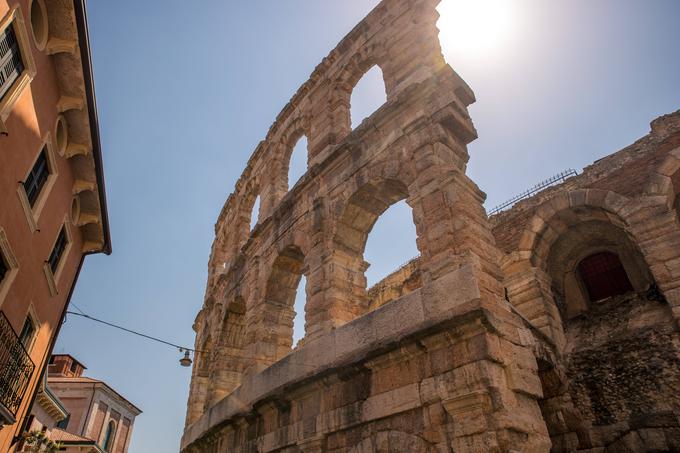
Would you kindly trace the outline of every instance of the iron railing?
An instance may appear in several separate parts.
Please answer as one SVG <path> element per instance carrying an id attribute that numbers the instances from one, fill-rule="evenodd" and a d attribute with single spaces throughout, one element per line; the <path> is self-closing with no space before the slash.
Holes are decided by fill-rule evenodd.
<path id="1" fill-rule="evenodd" d="M 11 326 L 4 313 L 0 311 L 0 403 L 15 417 L 27 388 L 32 375 L 35 369 L 35 366 L 25 349 L 19 338 Z"/>
<path id="2" fill-rule="evenodd" d="M 489 216 L 496 214 L 512 206 L 519 201 L 530 197 L 542 190 L 548 187 L 564 181 L 569 177 L 579 175 L 574 169 L 568 169 L 546 180 L 542 181 L 531 188 L 495 207 L 491 211 L 487 212 Z"/>

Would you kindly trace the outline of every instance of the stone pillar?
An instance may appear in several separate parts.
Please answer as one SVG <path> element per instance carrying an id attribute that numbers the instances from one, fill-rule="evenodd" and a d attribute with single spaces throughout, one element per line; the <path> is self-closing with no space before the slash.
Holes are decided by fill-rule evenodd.
<path id="1" fill-rule="evenodd" d="M 550 450 L 550 439 L 537 401 L 542 395 L 536 359 L 526 343 L 532 336 L 520 325 L 521 321 L 514 315 L 500 311 L 486 320 L 491 324 L 470 322 L 452 329 L 448 336 L 439 335 L 422 340 L 430 354 L 437 356 L 442 348 L 450 350 L 454 368 L 438 377 L 434 386 L 448 415 L 447 428 L 450 448 L 457 453 L 514 451 L 544 453 Z"/>
<path id="2" fill-rule="evenodd" d="M 237 300 L 227 308 L 226 318 L 218 335 L 214 356 L 209 378 L 209 391 L 207 397 L 207 408 L 211 407 L 229 394 L 241 384 L 244 370 L 247 366 L 247 362 L 244 357 L 243 344 L 245 333 L 245 303 Z"/>
<path id="3" fill-rule="evenodd" d="M 649 266 L 655 281 L 663 293 L 672 309 L 675 319 L 680 321 L 680 226 L 676 213 L 669 209 L 664 201 L 666 197 L 649 197 L 633 204 L 625 210 L 626 218 L 642 252 Z"/>
<path id="4" fill-rule="evenodd" d="M 260 220 L 265 219 L 272 215 L 274 210 L 289 190 L 287 179 L 288 175 L 286 171 L 288 167 L 283 161 L 285 145 L 280 143 L 268 143 L 269 148 L 268 152 L 275 156 L 280 156 L 276 159 L 271 159 L 266 170 L 268 177 L 263 179 L 262 186 L 260 193 Z"/>
<path id="5" fill-rule="evenodd" d="M 564 332 L 560 314 L 553 297 L 550 278 L 545 271 L 535 267 L 531 267 L 529 261 L 507 265 L 505 284 L 509 301 L 530 323 L 551 339 L 560 351 L 564 347 L 565 341 Z"/>
<path id="6" fill-rule="evenodd" d="M 249 359 L 249 365 L 245 374 L 249 376 L 266 368 L 290 353 L 292 348 L 293 321 L 295 316 L 294 303 L 297 287 L 304 272 L 304 257 L 298 247 L 288 247 L 279 253 L 267 271 L 247 276 L 250 281 L 247 285 L 252 291 L 249 295 L 245 319 L 246 325 L 245 354 Z M 251 269 L 259 268 L 259 258 L 254 260 L 257 264 L 251 264 Z"/>
<path id="7" fill-rule="evenodd" d="M 322 263 L 310 275 L 309 285 L 317 286 L 320 290 L 311 295 L 307 302 L 307 323 L 306 340 L 311 341 L 332 330 L 362 315 L 366 310 L 366 279 L 363 272 L 368 268 L 368 263 L 360 259 L 351 257 L 342 253 L 334 253 L 324 257 Z"/>

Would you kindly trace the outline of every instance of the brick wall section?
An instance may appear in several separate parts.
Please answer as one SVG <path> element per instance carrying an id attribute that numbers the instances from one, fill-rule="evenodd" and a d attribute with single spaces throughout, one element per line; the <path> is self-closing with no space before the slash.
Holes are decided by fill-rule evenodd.
<path id="1" fill-rule="evenodd" d="M 100 441 L 107 411 L 109 406 L 104 403 L 100 402 L 98 405 L 94 421 L 91 431 L 86 436 L 98 442 Z"/>
<path id="2" fill-rule="evenodd" d="M 581 174 L 538 194 L 491 218 L 496 242 L 503 252 L 502 268 L 510 302 L 532 325 L 540 329 L 556 347 L 559 355 L 542 362 L 539 371 L 544 392 L 540 407 L 549 431 L 554 452 L 591 451 L 676 451 L 680 446 L 680 403 L 674 390 L 680 378 L 680 359 L 678 321 L 680 313 L 680 225 L 678 221 L 677 196 L 680 190 L 680 115 L 679 111 L 653 120 L 649 134 L 633 144 L 586 167 Z M 631 293 L 597 302 L 590 301 L 578 274 L 577 264 L 587 253 L 616 251 L 634 288 Z"/>
<path id="3" fill-rule="evenodd" d="M 123 418 L 122 422 L 119 425 L 119 432 L 114 451 L 114 453 L 125 453 L 128 442 L 128 437 L 130 429 L 131 423 L 127 418 Z"/>

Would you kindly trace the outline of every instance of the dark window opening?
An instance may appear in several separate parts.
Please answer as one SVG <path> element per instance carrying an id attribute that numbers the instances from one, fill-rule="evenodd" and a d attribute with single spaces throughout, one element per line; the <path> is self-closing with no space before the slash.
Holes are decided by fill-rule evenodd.
<path id="1" fill-rule="evenodd" d="M 44 147 L 34 165 L 23 184 L 28 200 L 32 208 L 37 200 L 37 199 L 49 176 L 49 169 L 47 159 L 46 149 Z"/>
<path id="2" fill-rule="evenodd" d="M 620 260 L 616 254 L 609 252 L 601 252 L 589 256 L 585 258 L 580 262 L 578 267 L 580 275 L 586 287 L 591 302 L 598 301 L 610 297 L 626 293 L 633 290 L 632 286 L 625 270 Z"/>
<path id="3" fill-rule="evenodd" d="M 115 424 L 113 421 L 109 421 L 104 438 L 104 440 L 102 444 L 103 448 L 106 452 L 110 452 L 113 442 L 115 434 Z"/>
<path id="4" fill-rule="evenodd" d="M 24 65 L 14 27 L 11 25 L 0 33 L 0 99 L 7 93 L 12 85 L 19 77 L 24 70 Z"/>
<path id="5" fill-rule="evenodd" d="M 50 356 L 49 363 L 51 365 L 55 363 L 55 356 Z"/>
<path id="6" fill-rule="evenodd" d="M 70 371 L 73 373 L 75 373 L 77 370 L 78 365 L 77 362 L 73 361 L 72 360 L 70 367 Z"/>
<path id="7" fill-rule="evenodd" d="M 28 316 L 25 321 L 21 332 L 19 336 L 20 341 L 26 350 L 30 348 L 35 332 L 35 327 L 33 323 Z"/>
<path id="8" fill-rule="evenodd" d="M 9 267 L 5 261 L 4 257 L 0 251 L 0 282 L 2 282 L 7 274 L 9 270 Z"/>
<path id="9" fill-rule="evenodd" d="M 70 413 L 67 417 L 59 421 L 56 425 L 56 427 L 60 429 L 65 430 L 69 427 L 68 426 L 70 419 Z"/>
<path id="10" fill-rule="evenodd" d="M 56 273 L 58 266 L 64 251 L 68 243 L 66 234 L 65 227 L 62 227 L 59 234 L 49 258 L 49 264 L 51 269 L 53 273 Z"/>

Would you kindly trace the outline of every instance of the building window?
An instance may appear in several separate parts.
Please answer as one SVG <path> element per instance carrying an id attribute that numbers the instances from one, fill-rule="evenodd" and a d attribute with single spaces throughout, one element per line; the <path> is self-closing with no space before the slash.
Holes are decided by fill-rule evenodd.
<path id="1" fill-rule="evenodd" d="M 115 435 L 115 422 L 112 420 L 110 420 L 107 426 L 105 434 L 103 440 L 102 445 L 103 449 L 107 452 L 111 452 L 113 446 Z"/>
<path id="2" fill-rule="evenodd" d="M 50 174 L 47 156 L 46 147 L 43 147 L 34 165 L 23 184 L 30 206 L 33 207 L 46 182 Z"/>
<path id="3" fill-rule="evenodd" d="M 6 122 L 14 106 L 22 94 L 36 75 L 36 67 L 33 59 L 31 46 L 20 5 L 16 4 L 5 14 L 0 12 L 0 133 L 5 134 L 9 133 Z M 26 2 L 13 2 L 17 4 Z"/>
<path id="4" fill-rule="evenodd" d="M 78 366 L 77 362 L 73 361 L 72 360 L 70 367 L 70 371 L 75 374 L 77 370 Z"/>
<path id="5" fill-rule="evenodd" d="M 64 430 L 66 430 L 68 427 L 70 419 L 70 413 L 67 417 L 59 421 L 56 425 L 57 428 Z"/>
<path id="6" fill-rule="evenodd" d="M 0 305 L 1 305 L 12 283 L 18 272 L 19 263 L 10 246 L 9 241 L 5 233 L 4 229 L 0 226 Z"/>
<path id="7" fill-rule="evenodd" d="M 610 297 L 626 293 L 633 290 L 631 283 L 625 270 L 619 258 L 616 254 L 609 252 L 600 252 L 589 256 L 585 258 L 580 262 L 578 267 L 580 275 L 586 287 L 591 302 L 595 302 Z"/>
<path id="8" fill-rule="evenodd" d="M 0 33 L 0 99 L 2 99 L 16 80 L 18 79 L 24 70 L 24 65 L 14 26 L 11 23 L 7 28 Z"/>
<path id="9" fill-rule="evenodd" d="M 53 248 L 48 261 L 53 274 L 56 274 L 62 256 L 68 244 L 68 240 L 65 229 L 65 226 L 62 227 Z"/>
<path id="10" fill-rule="evenodd" d="M 22 344 L 27 352 L 31 349 L 32 345 L 36 332 L 36 328 L 33 322 L 29 316 L 27 316 L 20 334 L 19 339 Z"/>
<path id="11" fill-rule="evenodd" d="M 3 254 L 1 250 L 0 251 L 0 282 L 2 282 L 9 271 L 9 267 L 6 262 Z"/>
<path id="12" fill-rule="evenodd" d="M 46 203 L 51 190 L 58 176 L 58 168 L 50 136 L 48 134 L 44 139 L 36 158 L 30 170 L 24 179 L 17 189 L 21 204 L 32 232 L 37 231 L 40 214 Z"/>
<path id="13" fill-rule="evenodd" d="M 52 296 L 56 296 L 59 292 L 58 287 L 58 283 L 61 274 L 65 267 L 66 259 L 72 246 L 72 237 L 69 230 L 66 218 L 60 229 L 48 258 L 44 261 L 43 269 Z"/>

